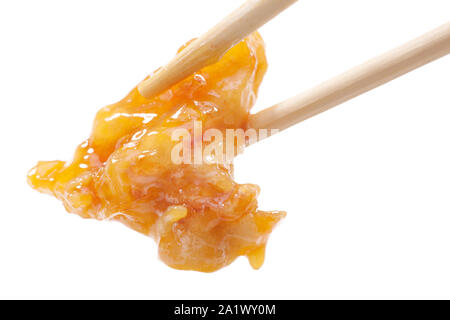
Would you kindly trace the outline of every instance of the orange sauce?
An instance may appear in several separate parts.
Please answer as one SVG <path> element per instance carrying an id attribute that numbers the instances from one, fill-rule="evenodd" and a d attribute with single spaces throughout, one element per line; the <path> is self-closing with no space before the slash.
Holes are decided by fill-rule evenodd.
<path id="1" fill-rule="evenodd" d="M 104 107 L 96 115 L 91 136 L 79 145 L 72 161 L 41 161 L 28 173 L 28 182 L 36 190 L 53 195 L 62 201 L 67 211 L 85 218 L 118 221 L 139 232 L 154 238 L 158 245 L 160 258 L 168 265 L 177 269 L 211 272 L 226 266 L 242 255 L 247 256 L 252 266 L 257 269 L 263 264 L 266 243 L 273 228 L 286 213 L 259 211 L 257 207 L 258 186 L 251 184 L 238 184 L 233 181 L 232 165 L 206 163 L 200 164 L 174 164 L 171 160 L 171 151 L 175 143 L 171 138 L 171 133 L 176 128 L 184 127 L 189 129 L 193 120 L 200 121 L 205 129 L 246 128 L 249 111 L 255 101 L 258 89 L 267 67 L 263 40 L 258 33 L 254 33 L 229 50 L 218 62 L 201 70 L 154 98 L 146 99 L 135 88 L 122 100 L 115 104 Z"/>

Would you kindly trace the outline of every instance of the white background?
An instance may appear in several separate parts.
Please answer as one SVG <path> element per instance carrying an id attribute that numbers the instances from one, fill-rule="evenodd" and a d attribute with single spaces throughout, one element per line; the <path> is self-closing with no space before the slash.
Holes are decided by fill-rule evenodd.
<path id="1" fill-rule="evenodd" d="M 232 298 L 236 299 L 287 298 L 450 298 L 450 56 L 435 62 L 250 148 L 236 162 L 236 177 L 239 182 L 252 182 L 261 185 L 260 208 L 287 210 L 288 216 L 270 238 L 265 266 L 259 271 L 252 270 L 244 257 L 213 275 L 172 270 L 158 260 L 156 246 L 153 241 L 119 224 L 85 220 L 65 212 L 59 201 L 32 190 L 26 183 L 26 172 L 39 160 L 70 159 L 75 146 L 88 136 L 96 110 L 121 98 L 149 72 L 168 61 L 182 43 L 204 32 L 240 4 L 242 0 L 86 1 L 16 1 L 0 1 L 0 125 L 1 135 L 0 298 Z M 255 110 L 270 106 L 450 20 L 450 0 L 302 0 L 260 30 L 265 40 L 270 65 Z"/>

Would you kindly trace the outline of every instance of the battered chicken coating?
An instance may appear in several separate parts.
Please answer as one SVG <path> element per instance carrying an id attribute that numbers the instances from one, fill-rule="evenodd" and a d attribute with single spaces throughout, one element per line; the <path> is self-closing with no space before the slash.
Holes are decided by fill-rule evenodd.
<path id="1" fill-rule="evenodd" d="M 119 221 L 138 232 L 153 237 L 158 245 L 160 258 L 168 265 L 177 269 L 211 272 L 226 266 L 242 255 L 247 256 L 252 266 L 257 269 L 263 264 L 266 243 L 273 228 L 284 216 L 285 212 L 265 212 L 257 209 L 258 186 L 251 184 L 237 184 L 233 179 L 232 166 L 225 163 L 175 164 L 171 158 L 172 151 L 177 142 L 171 138 L 174 129 L 184 128 L 192 132 L 193 120 L 200 121 L 204 129 L 246 128 L 249 112 L 255 101 L 258 89 L 267 68 L 264 45 L 259 33 L 254 33 L 228 51 L 218 62 L 201 70 L 154 98 L 146 99 L 135 88 L 120 102 L 104 107 L 96 115 L 91 136 L 78 146 L 72 161 L 41 161 L 28 173 L 28 182 L 35 190 L 53 195 L 62 201 L 67 211 L 85 218 Z"/>

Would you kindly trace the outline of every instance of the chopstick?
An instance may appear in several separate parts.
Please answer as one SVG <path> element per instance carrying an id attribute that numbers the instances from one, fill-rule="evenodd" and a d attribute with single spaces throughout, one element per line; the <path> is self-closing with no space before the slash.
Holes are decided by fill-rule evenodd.
<path id="1" fill-rule="evenodd" d="M 450 22 L 447 23 L 405 44 L 364 63 L 321 84 L 307 91 L 278 104 L 249 116 L 249 127 L 257 129 L 274 129 L 283 130 L 291 126 L 340 104 L 377 87 L 426 64 L 442 57 L 450 53 Z"/>
<path id="2" fill-rule="evenodd" d="M 209 31 L 194 41 L 182 51 L 164 67 L 138 85 L 139 92 L 145 97 L 149 98 L 160 93 L 204 67 L 217 61 L 231 47 L 297 1 L 298 0 L 248 0 L 239 8 L 226 17 Z"/>

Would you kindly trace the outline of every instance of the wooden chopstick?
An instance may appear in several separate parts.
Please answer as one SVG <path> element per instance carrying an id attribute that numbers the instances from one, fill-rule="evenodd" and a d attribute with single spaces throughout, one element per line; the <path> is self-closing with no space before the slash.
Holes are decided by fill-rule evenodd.
<path id="1" fill-rule="evenodd" d="M 366 62 L 307 91 L 285 101 L 249 116 L 249 127 L 259 129 L 277 129 L 282 130 L 329 109 L 377 87 L 398 77 L 450 53 L 450 22 L 447 23 L 403 45 Z"/>
<path id="2" fill-rule="evenodd" d="M 149 78 L 145 80 L 138 85 L 139 92 L 145 97 L 149 98 L 157 94 L 162 92 L 200 69 L 217 61 L 230 48 L 238 42 L 273 18 L 298 0 L 249 0 L 225 18 L 209 31 L 194 41 L 165 66 L 159 70 Z"/>

